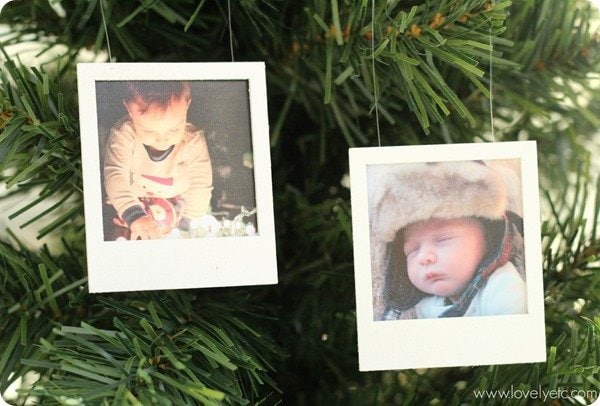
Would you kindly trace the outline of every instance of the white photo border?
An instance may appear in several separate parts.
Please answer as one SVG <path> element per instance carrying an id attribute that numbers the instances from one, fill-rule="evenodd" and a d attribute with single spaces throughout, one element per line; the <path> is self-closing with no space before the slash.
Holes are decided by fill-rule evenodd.
<path id="1" fill-rule="evenodd" d="M 267 102 L 265 62 L 209 63 L 81 63 L 77 66 L 84 193 L 88 276 L 89 293 L 215 287 L 277 284 L 277 271 Z M 159 81 L 182 80 L 191 81 L 232 80 L 244 80 L 248 82 L 250 124 L 257 217 L 257 235 L 238 237 L 147 240 L 139 241 L 104 241 L 102 218 L 102 201 L 96 87 L 97 81 L 123 81 L 155 80 Z"/>
<path id="2" fill-rule="evenodd" d="M 537 362 L 546 361 L 540 216 L 538 188 L 537 149 L 535 141 L 434 145 L 355 148 L 349 149 L 357 319 L 359 363 L 359 370 L 364 371 Z M 370 244 L 368 198 L 367 193 L 367 165 L 396 164 L 415 162 L 461 161 L 490 159 L 520 159 L 521 165 L 525 251 L 525 267 L 527 274 L 528 314 L 412 320 L 376 321 L 373 316 L 373 304 L 371 260 Z"/>

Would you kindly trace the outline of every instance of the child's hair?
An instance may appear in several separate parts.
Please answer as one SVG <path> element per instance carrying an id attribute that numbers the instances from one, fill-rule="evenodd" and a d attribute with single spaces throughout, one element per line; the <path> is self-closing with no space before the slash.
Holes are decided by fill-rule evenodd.
<path id="1" fill-rule="evenodd" d="M 152 106 L 157 107 L 162 110 L 166 110 L 171 102 L 182 98 L 187 101 L 191 100 L 191 90 L 188 82 L 184 81 L 130 81 L 126 83 L 126 94 L 124 100 L 125 104 L 136 101 L 140 106 L 139 112 L 143 114 Z"/>

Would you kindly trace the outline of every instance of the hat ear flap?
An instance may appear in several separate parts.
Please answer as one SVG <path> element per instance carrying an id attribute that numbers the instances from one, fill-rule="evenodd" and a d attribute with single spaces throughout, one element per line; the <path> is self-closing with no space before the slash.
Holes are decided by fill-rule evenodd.
<path id="1" fill-rule="evenodd" d="M 507 223 L 505 219 L 495 220 L 483 218 L 477 218 L 481 225 L 484 232 L 486 250 L 486 254 L 481 263 L 491 263 L 495 258 L 499 256 L 502 250 L 502 243 L 507 230 Z"/>
<path id="2" fill-rule="evenodd" d="M 383 295 L 387 308 L 392 308 L 396 310 L 401 311 L 408 309 L 416 305 L 426 294 L 417 289 L 412 283 L 408 276 L 406 262 L 406 257 L 403 251 L 403 237 L 402 232 L 398 232 L 394 240 L 386 245 L 386 254 L 388 258 L 385 274 Z"/>
<path id="3" fill-rule="evenodd" d="M 507 210 L 505 214 L 508 219 L 508 221 L 514 225 L 521 236 L 523 236 L 524 225 L 523 224 L 523 218 L 518 214 L 512 211 Z"/>
<path id="4" fill-rule="evenodd" d="M 479 218 L 483 228 L 486 241 L 486 250 L 487 254 L 482 263 L 489 263 L 501 255 L 503 248 L 503 241 L 507 233 L 512 234 L 511 247 L 512 252 L 508 260 L 515 263 L 515 256 L 523 259 L 524 244 L 523 239 L 523 221 L 521 217 L 513 212 L 507 211 L 505 214 L 505 218 L 498 220 Z"/>

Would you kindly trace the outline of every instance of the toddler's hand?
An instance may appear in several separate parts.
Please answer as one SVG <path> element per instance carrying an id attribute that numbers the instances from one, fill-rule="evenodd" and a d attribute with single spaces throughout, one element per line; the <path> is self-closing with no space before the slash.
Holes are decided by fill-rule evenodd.
<path id="1" fill-rule="evenodd" d="M 178 227 L 182 230 L 188 232 L 190 237 L 193 238 L 201 236 L 208 237 L 214 237 L 218 235 L 219 230 L 221 226 L 219 222 L 216 218 L 209 214 L 206 214 L 200 217 L 192 219 L 185 217 L 182 218 L 180 222 Z"/>
<path id="2" fill-rule="evenodd" d="M 139 218 L 132 222 L 130 226 L 131 234 L 131 240 L 135 240 L 140 239 L 144 240 L 147 239 L 158 239 L 162 237 L 162 234 L 158 225 L 150 216 L 144 216 Z"/>
<path id="3" fill-rule="evenodd" d="M 178 225 L 178 228 L 183 231 L 186 232 L 189 238 L 194 238 L 198 237 L 197 229 L 198 227 L 197 220 L 188 218 L 189 217 L 183 217 L 180 221 Z"/>

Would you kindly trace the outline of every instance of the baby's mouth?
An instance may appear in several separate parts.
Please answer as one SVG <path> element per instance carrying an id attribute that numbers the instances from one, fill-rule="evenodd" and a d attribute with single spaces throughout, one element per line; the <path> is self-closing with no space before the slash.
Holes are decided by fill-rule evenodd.
<path id="1" fill-rule="evenodd" d="M 443 279 L 444 275 L 442 273 L 432 272 L 427 272 L 425 275 L 425 280 L 429 281 L 430 282 L 434 282 Z"/>

